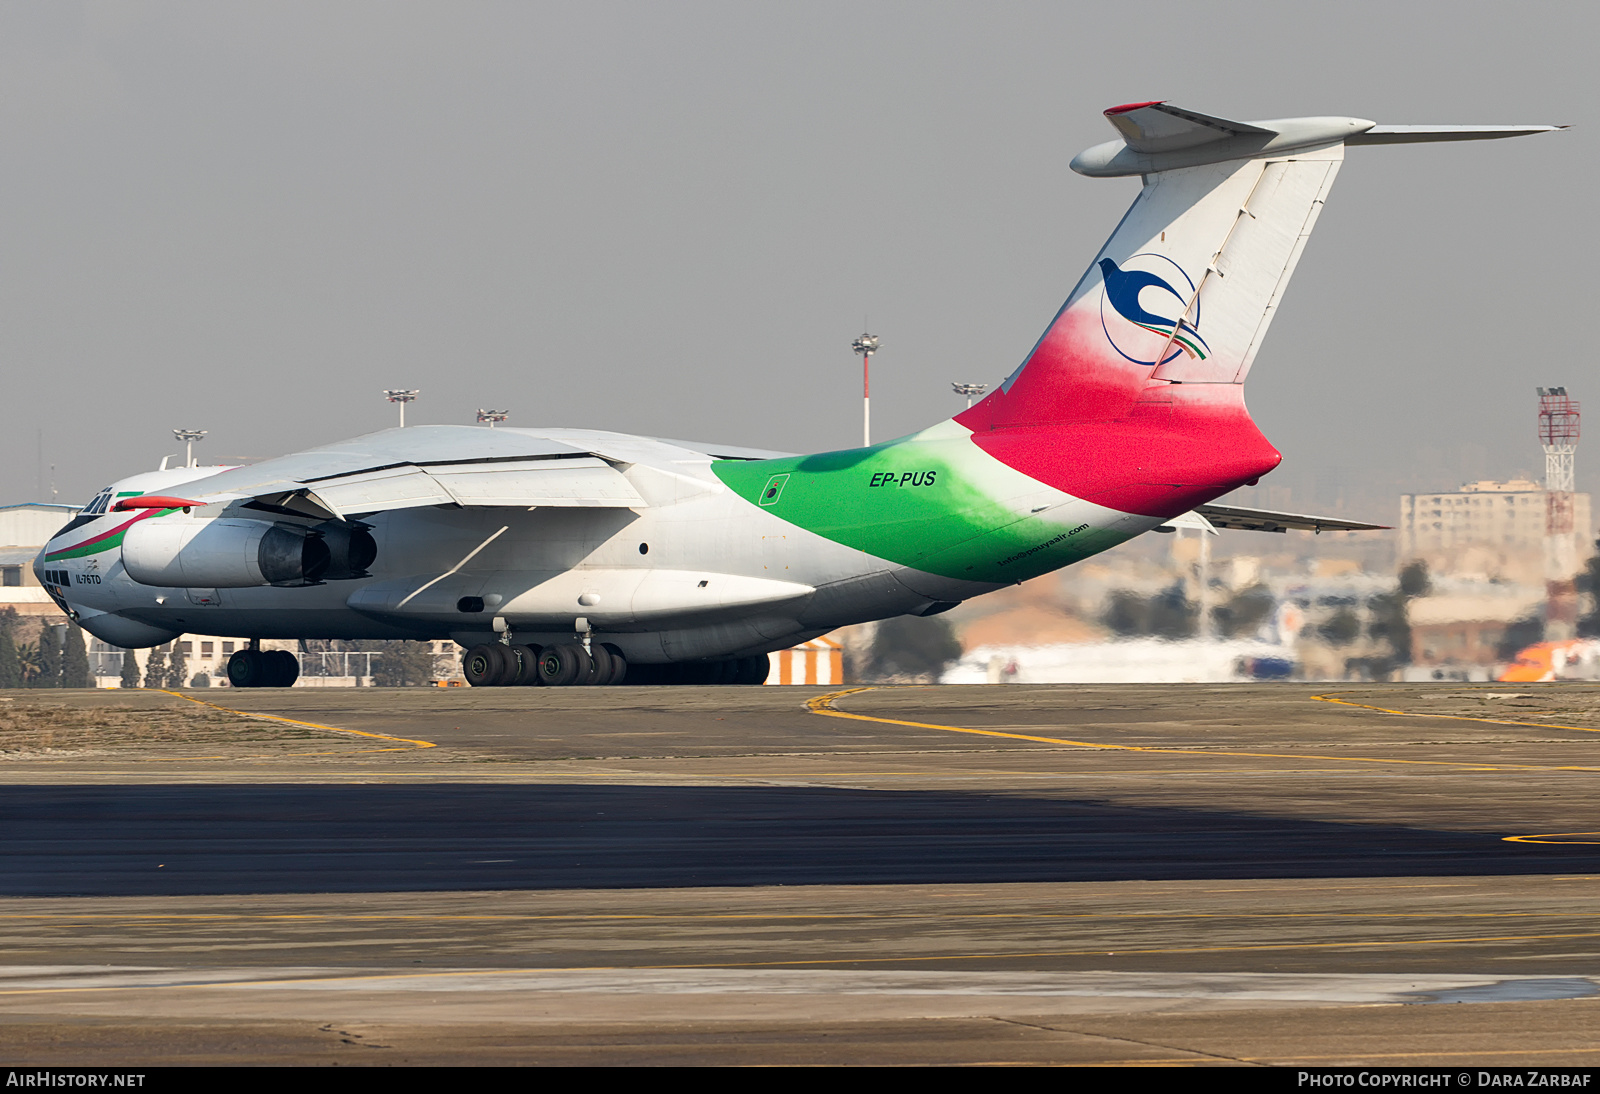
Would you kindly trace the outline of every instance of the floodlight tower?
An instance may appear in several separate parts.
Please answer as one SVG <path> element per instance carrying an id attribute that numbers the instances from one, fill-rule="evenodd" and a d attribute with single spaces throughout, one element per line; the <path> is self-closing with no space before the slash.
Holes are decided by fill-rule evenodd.
<path id="1" fill-rule="evenodd" d="M 173 429 L 172 432 L 175 438 L 186 443 L 186 467 L 192 467 L 196 466 L 193 450 L 193 444 L 203 439 L 207 434 L 207 430 L 182 429 Z"/>
<path id="2" fill-rule="evenodd" d="M 969 410 L 972 406 L 974 398 L 982 396 L 987 390 L 989 385 L 985 383 L 972 383 L 956 382 L 951 385 L 955 393 L 966 397 L 966 405 Z"/>
<path id="3" fill-rule="evenodd" d="M 1573 579 L 1578 567 L 1574 504 L 1576 447 L 1580 434 L 1580 405 L 1570 398 L 1565 387 L 1540 388 L 1539 434 L 1546 460 L 1545 476 L 1546 510 L 1544 547 L 1547 591 L 1546 612 L 1546 639 L 1555 640 L 1574 637 L 1577 611 L 1576 590 Z"/>
<path id="4" fill-rule="evenodd" d="M 870 359 L 880 348 L 880 341 L 878 337 L 869 333 L 864 333 L 851 343 L 852 349 L 863 358 L 863 447 L 870 446 Z"/>
<path id="5" fill-rule="evenodd" d="M 496 423 L 507 421 L 509 415 L 508 411 L 500 410 L 488 410 L 480 408 L 477 412 L 476 419 L 479 424 L 487 423 L 491 429 L 495 427 Z"/>
<path id="6" fill-rule="evenodd" d="M 405 428 L 405 408 L 408 403 L 415 400 L 421 389 L 387 389 L 383 392 L 387 400 L 392 403 L 398 403 L 400 407 L 400 420 L 399 424 L 401 428 Z"/>

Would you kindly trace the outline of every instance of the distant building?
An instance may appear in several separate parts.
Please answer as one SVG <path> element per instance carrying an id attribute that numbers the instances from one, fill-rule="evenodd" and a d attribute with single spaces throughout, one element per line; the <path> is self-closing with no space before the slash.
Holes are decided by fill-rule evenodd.
<path id="1" fill-rule="evenodd" d="M 45 543 L 80 512 L 80 506 L 45 503 L 23 503 L 0 506 L 0 607 L 10 606 L 22 616 L 32 618 L 28 625 L 28 637 L 39 621 L 55 624 L 63 621 L 62 614 L 33 573 L 32 562 Z"/>
<path id="2" fill-rule="evenodd" d="M 1402 495 L 1398 528 L 1401 560 L 1424 559 L 1434 572 L 1479 573 L 1487 577 L 1541 585 L 1545 577 L 1545 552 L 1547 495 L 1541 484 L 1529 480 L 1483 481 L 1464 484 L 1458 491 Z M 1572 494 L 1574 535 L 1586 542 L 1591 535 L 1591 502 L 1588 494 Z M 1576 550 L 1573 557 L 1585 558 L 1588 551 Z"/>
<path id="3" fill-rule="evenodd" d="M 1407 609 L 1412 634 L 1412 665 L 1422 669 L 1479 667 L 1486 670 L 1505 660 L 1499 652 L 1517 621 L 1536 618 L 1541 606 L 1544 591 L 1506 585 L 1491 592 L 1452 592 L 1413 599 Z"/>

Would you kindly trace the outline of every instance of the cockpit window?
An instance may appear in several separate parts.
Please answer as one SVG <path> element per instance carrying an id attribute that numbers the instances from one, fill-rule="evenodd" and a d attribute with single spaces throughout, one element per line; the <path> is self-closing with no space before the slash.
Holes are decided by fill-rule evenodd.
<path id="1" fill-rule="evenodd" d="M 83 511 L 83 515 L 95 516 L 103 514 L 106 510 L 112 496 L 112 491 L 109 487 L 101 490 Z"/>

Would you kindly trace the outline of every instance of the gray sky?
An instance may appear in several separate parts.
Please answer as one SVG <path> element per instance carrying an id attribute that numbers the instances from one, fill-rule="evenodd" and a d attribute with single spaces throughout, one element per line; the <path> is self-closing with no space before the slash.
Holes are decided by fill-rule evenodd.
<path id="1" fill-rule="evenodd" d="M 509 408 L 514 425 L 572 425 L 799 450 L 847 446 L 859 438 L 859 368 L 848 346 L 866 318 L 885 343 L 874 367 L 874 436 L 905 434 L 955 411 L 950 380 L 998 381 L 1028 350 L 1137 190 L 1136 180 L 1085 180 L 1067 169 L 1076 151 L 1113 137 L 1102 108 L 1153 97 L 1236 119 L 1343 113 L 1390 123 L 1564 123 L 1572 132 L 1495 144 L 1353 149 L 1252 375 L 1248 398 L 1300 501 L 1369 497 L 1542 467 L 1533 429 L 1534 385 L 1565 383 L 1594 410 L 1579 486 L 1600 487 L 1600 388 L 1589 342 L 1595 160 L 1594 5 L 1527 3 L 791 3 L 68 3 L 0 3 L 0 502 L 36 496 L 39 439 L 64 501 L 160 461 L 174 426 L 207 427 L 206 458 L 265 457 L 393 424 L 381 387 L 422 387 L 411 421 L 468 422 L 477 406 Z"/>

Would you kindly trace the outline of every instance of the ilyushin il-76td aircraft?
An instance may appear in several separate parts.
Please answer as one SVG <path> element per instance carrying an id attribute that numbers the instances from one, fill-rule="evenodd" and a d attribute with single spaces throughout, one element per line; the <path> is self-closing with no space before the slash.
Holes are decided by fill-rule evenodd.
<path id="1" fill-rule="evenodd" d="M 851 623 L 942 612 L 969 598 L 1070 565 L 1145 532 L 1182 525 L 1272 530 L 1372 528 L 1376 525 L 1218 505 L 1214 500 L 1271 472 L 1282 459 L 1250 418 L 1242 387 L 1349 146 L 1512 137 L 1559 126 L 1408 127 L 1333 116 L 1237 123 L 1154 101 L 1104 111 L 1120 138 L 1079 153 L 1071 167 L 1087 177 L 1142 176 L 1142 191 L 1024 361 L 988 396 L 953 418 L 888 443 L 811 455 L 792 455 L 583 430 L 420 426 L 385 431 L 244 467 L 189 467 L 137 474 L 102 490 L 38 555 L 34 567 L 58 605 L 97 637 L 122 647 L 150 647 L 185 633 L 249 637 L 228 667 L 234 686 L 289 686 L 299 672 L 292 653 L 261 650 L 260 639 L 454 639 L 471 684 L 762 683 L 769 653 Z"/>

